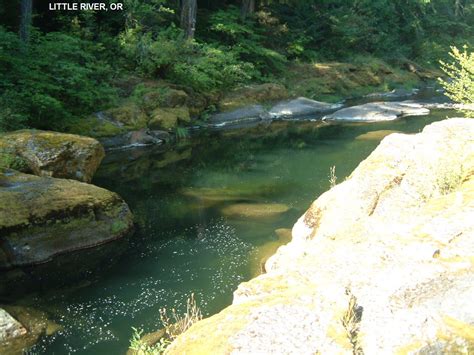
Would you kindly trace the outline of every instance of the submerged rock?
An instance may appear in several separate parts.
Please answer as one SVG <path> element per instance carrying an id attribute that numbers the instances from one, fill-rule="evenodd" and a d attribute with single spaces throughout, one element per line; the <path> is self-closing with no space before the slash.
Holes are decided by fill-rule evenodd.
<path id="1" fill-rule="evenodd" d="M 328 354 L 469 353 L 474 347 L 474 309 L 474 271 L 472 264 L 474 253 L 474 121 L 467 119 L 451 119 L 432 124 L 416 135 L 393 134 L 385 138 L 373 153 L 343 182 L 319 197 L 293 227 L 293 241 L 282 247 L 266 264 L 267 274 L 240 285 L 234 296 L 233 304 L 219 313 L 196 324 L 176 340 L 168 350 L 169 354 L 217 353 L 222 354 L 276 353 L 281 354 Z"/>
<path id="2" fill-rule="evenodd" d="M 209 118 L 208 123 L 211 127 L 217 128 L 227 126 L 243 124 L 255 123 L 269 118 L 268 114 L 264 108 L 260 105 L 254 105 L 237 109 L 232 111 L 220 113 L 214 115 Z"/>
<path id="3" fill-rule="evenodd" d="M 400 133 L 399 131 L 391 130 L 378 130 L 376 131 L 371 131 L 360 135 L 356 137 L 356 140 L 381 140 L 385 137 L 393 133 Z"/>
<path id="4" fill-rule="evenodd" d="M 105 154 L 103 148 L 99 142 L 92 138 L 75 135 L 54 132 L 33 130 L 21 130 L 0 135 L 0 168 L 11 168 L 25 172 L 31 172 L 39 176 L 49 176 L 63 178 L 73 179 L 85 182 L 90 182 L 95 172 L 99 166 Z"/>
<path id="5" fill-rule="evenodd" d="M 238 218 L 248 218 L 257 219 L 273 217 L 280 215 L 288 211 L 289 207 L 283 204 L 275 204 L 271 203 L 267 204 L 261 203 L 239 203 L 224 207 L 221 211 L 224 216 Z"/>
<path id="6" fill-rule="evenodd" d="M 344 105 L 340 104 L 331 104 L 317 101 L 302 97 L 288 101 L 281 102 L 272 107 L 269 112 L 271 117 L 274 119 L 291 119 L 312 116 L 341 108 Z"/>
<path id="7" fill-rule="evenodd" d="M 414 116 L 427 115 L 431 112 L 421 104 L 413 102 L 407 101 L 405 102 L 377 102 L 344 108 L 324 117 L 323 120 L 343 121 L 364 122 L 391 121 L 399 118 L 403 116 Z"/>
<path id="8" fill-rule="evenodd" d="M 127 205 L 117 194 L 95 186 L 70 180 L 34 176 L 6 170 L 0 171 L 0 234 L 2 238 L 0 260 L 0 269 L 10 269 L 23 266 L 44 263 L 61 254 L 95 246 L 123 237 L 130 232 L 133 226 L 132 215 Z"/>
<path id="9" fill-rule="evenodd" d="M 388 92 L 383 92 L 373 93 L 366 95 L 365 96 L 365 97 L 372 98 L 379 98 L 396 99 L 400 99 L 405 97 L 409 97 L 418 94 L 420 90 L 415 88 L 416 89 L 405 89 L 401 88 L 403 89 L 394 89 Z"/>

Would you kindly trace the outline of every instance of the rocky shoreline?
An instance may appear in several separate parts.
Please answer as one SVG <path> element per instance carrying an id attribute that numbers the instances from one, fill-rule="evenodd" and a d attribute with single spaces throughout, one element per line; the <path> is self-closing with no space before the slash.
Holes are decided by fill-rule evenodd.
<path id="1" fill-rule="evenodd" d="M 5 301 L 34 290 L 45 289 L 51 284 L 55 286 L 68 281 L 77 280 L 94 270 L 105 260 L 110 260 L 111 255 L 117 255 L 117 248 L 103 248 L 99 246 L 123 239 L 131 234 L 133 227 L 133 216 L 127 204 L 117 194 L 89 184 L 105 154 L 102 145 L 95 139 L 75 135 L 33 130 L 25 130 L 0 135 L 0 299 Z M 21 353 L 22 349 L 35 343 L 40 335 L 49 333 L 40 324 L 47 324 L 46 315 L 22 318 L 25 313 L 12 306 L 5 306 L 0 311 L 0 348 L 15 353 Z M 96 255 L 95 259 L 81 259 L 78 252 L 91 249 Z M 32 310 L 25 314 L 39 312 Z M 10 315 L 12 308 L 14 318 Z"/>
<path id="2" fill-rule="evenodd" d="M 346 180 L 318 198 L 294 226 L 292 241 L 267 261 L 265 274 L 240 285 L 234 294 L 233 304 L 221 312 L 196 324 L 178 338 L 168 350 L 169 354 L 195 354 L 210 353 L 231 354 L 266 353 L 290 354 L 335 353 L 447 353 L 472 351 L 474 344 L 473 331 L 474 317 L 472 302 L 474 297 L 472 260 L 474 248 L 474 188 L 474 121 L 467 119 L 455 118 L 432 124 L 416 135 L 392 134 L 385 138 L 379 146 Z"/>

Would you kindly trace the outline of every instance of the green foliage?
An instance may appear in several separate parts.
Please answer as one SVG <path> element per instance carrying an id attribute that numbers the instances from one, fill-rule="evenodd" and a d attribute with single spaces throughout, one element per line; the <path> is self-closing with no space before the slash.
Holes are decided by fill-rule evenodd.
<path id="1" fill-rule="evenodd" d="M 114 97 L 114 91 L 105 82 L 109 74 L 107 65 L 97 60 L 94 53 L 101 48 L 89 42 L 61 33 L 51 33 L 44 35 L 36 32 L 28 49 L 23 48 L 17 35 L 0 27 L 0 96 L 1 109 L 0 114 L 0 130 L 9 130 L 24 127 L 62 129 L 68 121 L 77 120 L 81 115 L 99 110 L 111 102 Z"/>
<path id="2" fill-rule="evenodd" d="M 447 81 L 440 78 L 440 82 L 445 89 L 447 96 L 457 103 L 474 105 L 474 52 L 468 52 L 468 47 L 464 46 L 462 51 L 455 47 L 451 47 L 450 55 L 455 62 L 447 63 L 441 60 L 441 68 L 451 80 Z M 474 115 L 472 111 L 465 112 L 470 116 Z"/>
<path id="3" fill-rule="evenodd" d="M 209 25 L 211 31 L 210 35 L 210 39 L 225 46 L 227 50 L 235 55 L 242 61 L 252 63 L 259 72 L 259 74 L 267 75 L 271 73 L 277 73 L 282 71 L 287 60 L 285 56 L 268 46 L 267 42 L 270 38 L 265 33 L 269 26 L 264 26 L 254 19 L 249 19 L 245 21 L 240 21 L 240 12 L 238 8 L 231 6 L 223 10 L 218 11 L 210 16 Z M 265 13 L 261 13 L 262 23 Z M 276 30 L 272 35 L 277 35 Z"/>
<path id="4" fill-rule="evenodd" d="M 153 345 L 149 345 L 141 339 L 143 335 L 143 330 L 139 330 L 133 327 L 132 326 L 133 333 L 130 342 L 129 348 L 134 351 L 136 355 L 159 355 L 163 354 L 171 342 L 165 338 L 161 338 L 157 343 Z"/>
<path id="5" fill-rule="evenodd" d="M 470 1 L 436 0 L 333 0 L 294 0 L 257 2 L 257 11 L 243 19 L 240 12 L 241 0 L 199 2 L 195 39 L 187 40 L 179 28 L 180 13 L 179 0 L 123 0 L 124 11 L 94 12 L 47 11 L 47 6 L 38 2 L 34 9 L 33 24 L 38 29 L 32 32 L 31 41 L 27 49 L 18 36 L 19 0 L 0 4 L 1 25 L 0 30 L 0 131 L 29 127 L 61 130 L 81 126 L 81 119 L 114 103 L 115 94 L 109 83 L 113 77 L 140 77 L 143 81 L 161 79 L 204 97 L 207 104 L 213 104 L 218 93 L 249 81 L 274 81 L 286 75 L 289 62 L 339 61 L 352 62 L 357 55 L 377 57 L 396 65 L 412 61 L 437 68 L 438 59 L 449 60 L 446 56 L 450 46 L 474 45 L 474 3 Z M 309 91 L 310 96 L 321 95 L 315 86 Z M 105 0 L 109 3 L 119 0 Z"/>
<path id="6" fill-rule="evenodd" d="M 186 331 L 194 324 L 202 319 L 202 313 L 197 304 L 194 294 L 191 294 L 186 303 L 186 311 L 182 314 L 178 314 L 176 310 L 172 309 L 170 315 L 165 308 L 160 309 L 160 318 L 164 328 L 164 332 L 158 342 L 151 345 L 147 342 L 146 337 L 143 336 L 143 330 L 138 330 L 132 327 L 133 332 L 129 347 L 136 352 L 136 355 L 159 355 L 165 353 L 167 348 L 178 336 Z"/>
<path id="7" fill-rule="evenodd" d="M 28 171 L 28 164 L 25 160 L 14 153 L 12 153 L 0 152 L 0 169 L 11 169 L 21 171 Z"/>
<path id="8" fill-rule="evenodd" d="M 121 34 L 120 41 L 125 54 L 129 59 L 135 63 L 135 69 L 139 70 L 143 75 L 168 79 L 173 82 L 188 86 L 199 92 L 211 91 L 230 86 L 249 80 L 252 76 L 253 66 L 249 63 L 239 61 L 235 54 L 227 51 L 223 48 L 186 40 L 181 31 L 172 26 L 154 35 L 150 32 L 143 32 L 142 28 L 138 27 L 127 29 Z"/>

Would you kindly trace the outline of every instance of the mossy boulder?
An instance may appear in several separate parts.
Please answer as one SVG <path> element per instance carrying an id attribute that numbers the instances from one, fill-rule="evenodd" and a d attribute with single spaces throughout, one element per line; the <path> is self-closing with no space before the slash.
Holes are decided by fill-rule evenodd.
<path id="1" fill-rule="evenodd" d="M 51 261 L 55 256 L 69 252 L 92 247 L 124 237 L 131 231 L 133 226 L 132 215 L 128 206 L 117 194 L 95 186 L 71 180 L 40 177 L 24 174 L 10 170 L 0 170 L 0 233 L 2 240 L 0 248 L 4 257 L 0 257 L 0 269 L 11 269 L 22 266 L 39 264 Z"/>
<path id="2" fill-rule="evenodd" d="M 176 128 L 179 122 L 183 122 L 190 123 L 190 118 L 189 109 L 186 107 L 178 107 L 176 108 L 158 108 L 154 110 L 151 114 L 150 120 L 147 126 L 151 129 L 171 130 Z"/>
<path id="3" fill-rule="evenodd" d="M 102 113 L 97 113 L 97 114 L 77 120 L 68 125 L 67 130 L 69 133 L 87 136 L 97 138 L 111 137 L 122 134 L 126 132 L 126 128 L 122 124 L 110 120 L 105 118 Z"/>
<path id="4" fill-rule="evenodd" d="M 85 182 L 90 182 L 95 172 L 99 166 L 105 154 L 103 148 L 99 142 L 92 138 L 69 134 L 45 131 L 33 130 L 21 130 L 0 135 L 0 168 L 10 168 L 24 172 L 30 172 L 39 176 L 48 176 L 73 179 Z"/>
<path id="5" fill-rule="evenodd" d="M 269 83 L 258 85 L 250 85 L 232 91 L 226 94 L 219 102 L 218 106 L 221 111 L 231 111 L 245 106 L 249 106 L 257 104 L 267 103 L 287 99 L 289 96 L 288 92 L 284 86 L 280 84 Z"/>
<path id="6" fill-rule="evenodd" d="M 128 130 L 136 130 L 141 129 L 147 127 L 148 118 L 146 114 L 143 109 L 133 102 L 127 101 L 118 106 L 113 108 L 105 111 L 105 115 L 109 117 L 113 121 L 117 122 L 121 125 Z"/>

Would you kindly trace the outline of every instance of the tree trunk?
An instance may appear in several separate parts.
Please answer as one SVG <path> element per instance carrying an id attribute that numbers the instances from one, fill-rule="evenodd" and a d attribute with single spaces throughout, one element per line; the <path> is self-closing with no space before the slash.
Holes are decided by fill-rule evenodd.
<path id="1" fill-rule="evenodd" d="M 463 9 L 461 0 L 455 0 L 454 9 L 456 19 L 457 18 L 459 18 L 462 14 Z"/>
<path id="2" fill-rule="evenodd" d="M 33 0 L 21 0 L 21 11 L 20 34 L 20 38 L 23 43 L 26 44 L 29 42 L 31 25 L 32 25 L 32 8 Z"/>
<path id="3" fill-rule="evenodd" d="M 243 19 L 247 18 L 247 17 L 255 12 L 255 0 L 242 0 L 241 15 Z"/>
<path id="4" fill-rule="evenodd" d="M 181 5 L 181 27 L 184 31 L 187 39 L 193 39 L 196 27 L 197 4 L 197 0 L 182 0 Z"/>

